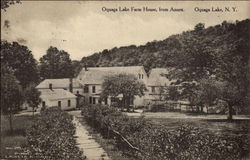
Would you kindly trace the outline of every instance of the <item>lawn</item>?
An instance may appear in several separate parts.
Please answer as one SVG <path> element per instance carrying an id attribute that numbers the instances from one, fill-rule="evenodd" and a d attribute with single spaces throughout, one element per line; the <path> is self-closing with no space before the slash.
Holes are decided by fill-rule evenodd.
<path id="1" fill-rule="evenodd" d="M 181 125 L 182 124 L 188 124 L 192 126 L 200 128 L 200 129 L 209 131 L 214 134 L 220 135 L 237 136 L 242 135 L 246 135 L 249 139 L 250 135 L 250 120 L 249 116 L 234 116 L 235 120 L 231 121 L 233 122 L 228 122 L 225 115 L 195 115 L 186 113 L 170 112 L 149 113 L 151 112 L 144 114 L 145 118 L 149 120 L 154 124 L 159 125 L 163 125 L 172 129 L 177 127 Z"/>
<path id="2" fill-rule="evenodd" d="M 9 126 L 9 122 L 8 117 L 1 115 L 1 158 L 13 156 L 11 157 L 15 158 L 16 154 L 22 152 L 22 147 L 25 146 L 26 142 L 25 133 L 26 128 L 28 128 L 33 122 L 33 118 L 34 117 L 25 115 L 19 116 L 17 116 L 13 117 L 13 133 L 10 132 Z"/>

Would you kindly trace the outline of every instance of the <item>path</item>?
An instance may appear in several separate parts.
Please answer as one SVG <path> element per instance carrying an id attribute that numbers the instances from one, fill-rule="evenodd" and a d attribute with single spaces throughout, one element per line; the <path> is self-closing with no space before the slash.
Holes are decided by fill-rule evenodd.
<path id="1" fill-rule="evenodd" d="M 83 154 L 87 157 L 87 160 L 110 160 L 110 159 L 107 154 L 104 150 L 93 138 L 86 129 L 86 127 L 80 123 L 79 119 L 82 118 L 79 112 L 77 111 L 68 112 L 74 116 L 73 123 L 75 124 L 76 128 L 76 132 L 75 136 L 77 137 L 77 143 L 80 150 L 83 150 Z"/>

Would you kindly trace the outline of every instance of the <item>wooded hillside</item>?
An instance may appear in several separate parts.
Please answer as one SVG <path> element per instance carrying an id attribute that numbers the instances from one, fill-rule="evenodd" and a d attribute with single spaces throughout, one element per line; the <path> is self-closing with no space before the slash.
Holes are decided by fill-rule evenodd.
<path id="1" fill-rule="evenodd" d="M 237 21 L 234 23 L 230 23 L 225 21 L 220 24 L 206 28 L 205 29 L 204 24 L 200 23 L 195 26 L 194 30 L 182 32 L 181 34 L 173 35 L 161 41 L 155 41 L 149 42 L 145 45 L 137 46 L 133 45 L 121 47 L 119 48 L 115 47 L 110 50 L 106 49 L 101 52 L 97 53 L 87 57 L 83 57 L 80 62 L 82 67 L 84 65 L 93 66 L 126 66 L 143 65 L 148 73 L 151 68 L 158 67 L 173 67 L 179 62 L 175 62 L 177 56 L 185 55 L 186 50 L 190 45 L 192 45 L 197 42 L 198 48 L 204 47 L 209 48 L 209 52 L 213 52 L 216 54 L 220 54 L 220 52 L 227 52 L 227 48 L 239 48 L 239 51 L 245 49 L 244 45 L 245 46 L 249 46 L 250 28 L 250 20 L 248 19 L 241 21 Z M 243 44 L 243 47 L 238 46 Z M 190 46 L 190 50 L 193 47 Z M 198 62 L 202 64 L 202 61 Z"/>

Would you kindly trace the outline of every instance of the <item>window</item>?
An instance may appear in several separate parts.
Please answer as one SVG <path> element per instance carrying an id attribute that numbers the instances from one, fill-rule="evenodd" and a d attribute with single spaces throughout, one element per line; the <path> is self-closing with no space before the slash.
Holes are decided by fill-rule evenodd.
<path id="1" fill-rule="evenodd" d="M 101 103 L 101 99 L 99 97 L 98 102 L 100 105 Z"/>
<path id="2" fill-rule="evenodd" d="M 58 101 L 58 107 L 61 107 L 61 101 Z"/>
<path id="3" fill-rule="evenodd" d="M 152 89 L 152 93 L 155 93 L 155 87 L 153 85 Z"/>
<path id="4" fill-rule="evenodd" d="M 141 79 L 143 79 L 143 73 L 141 76 Z"/>
<path id="5" fill-rule="evenodd" d="M 46 103 L 45 101 L 42 101 L 42 107 L 45 107 Z"/>
<path id="6" fill-rule="evenodd" d="M 92 97 L 89 97 L 89 104 L 92 104 Z"/>
<path id="7" fill-rule="evenodd" d="M 53 90 L 52 89 L 52 84 L 50 83 L 49 85 L 49 89 Z"/>
<path id="8" fill-rule="evenodd" d="M 87 85 L 85 85 L 84 88 L 84 93 L 88 93 L 89 91 L 89 89 Z"/>
<path id="9" fill-rule="evenodd" d="M 96 93 L 96 90 L 95 86 L 92 86 L 92 93 Z"/>
<path id="10" fill-rule="evenodd" d="M 79 91 L 77 91 L 77 94 L 79 94 Z"/>
<path id="11" fill-rule="evenodd" d="M 97 98 L 93 97 L 93 104 L 96 104 L 96 99 Z"/>
<path id="12" fill-rule="evenodd" d="M 141 74 L 137 74 L 139 75 L 139 80 L 141 78 Z"/>
<path id="13" fill-rule="evenodd" d="M 71 101 L 69 99 L 68 101 L 68 107 L 72 106 L 71 105 Z"/>

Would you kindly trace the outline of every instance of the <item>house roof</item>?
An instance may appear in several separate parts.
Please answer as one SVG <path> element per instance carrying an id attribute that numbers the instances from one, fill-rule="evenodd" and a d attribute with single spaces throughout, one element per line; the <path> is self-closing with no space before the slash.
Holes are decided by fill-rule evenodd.
<path id="1" fill-rule="evenodd" d="M 171 82 L 174 82 L 172 81 L 170 81 L 165 75 L 169 73 L 170 69 L 171 68 L 166 69 L 168 68 L 155 68 L 153 69 L 152 69 L 149 75 L 148 84 L 148 86 L 163 86 L 167 85 L 166 86 L 170 85 Z"/>
<path id="2" fill-rule="evenodd" d="M 136 76 L 137 78 L 137 74 L 141 72 L 142 70 L 144 73 L 144 67 L 142 66 L 127 66 L 125 67 L 91 67 L 87 68 L 87 72 L 84 67 L 80 73 L 79 72 L 78 78 L 82 84 L 102 84 L 103 80 L 104 80 L 105 76 L 111 75 L 124 73 L 127 74 L 132 74 Z"/>
<path id="3" fill-rule="evenodd" d="M 63 89 L 42 89 L 38 90 L 41 92 L 41 98 L 44 99 L 52 100 L 63 99 L 76 98 L 76 96 L 70 92 Z"/>
<path id="4" fill-rule="evenodd" d="M 43 89 L 45 88 L 49 88 L 49 84 L 52 84 L 52 88 L 69 88 L 70 80 L 69 78 L 64 78 L 62 79 L 46 79 L 41 82 L 36 88 L 40 89 L 43 88 Z M 73 88 L 77 88 L 81 87 L 80 83 L 77 79 L 73 78 L 72 80 L 73 84 Z"/>

